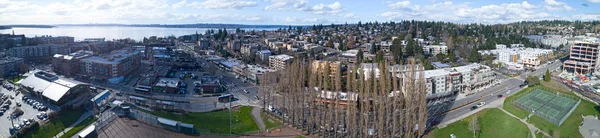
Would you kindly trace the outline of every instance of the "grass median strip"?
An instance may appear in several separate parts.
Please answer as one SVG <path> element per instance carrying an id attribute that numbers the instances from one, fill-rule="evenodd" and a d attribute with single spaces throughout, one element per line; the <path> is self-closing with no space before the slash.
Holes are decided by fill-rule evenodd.
<path id="1" fill-rule="evenodd" d="M 59 138 L 70 138 L 78 133 L 82 130 L 86 128 L 88 126 L 95 122 L 95 121 L 99 119 L 93 116 L 90 116 L 71 129 Z"/>

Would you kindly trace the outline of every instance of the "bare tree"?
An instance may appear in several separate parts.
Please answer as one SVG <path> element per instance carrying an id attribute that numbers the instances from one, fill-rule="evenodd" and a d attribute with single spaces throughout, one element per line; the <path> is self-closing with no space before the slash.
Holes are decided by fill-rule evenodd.
<path id="1" fill-rule="evenodd" d="M 476 137 L 476 135 L 480 130 L 480 128 L 478 120 L 478 116 L 473 116 L 470 121 L 469 124 L 469 128 L 473 133 L 474 138 Z"/>

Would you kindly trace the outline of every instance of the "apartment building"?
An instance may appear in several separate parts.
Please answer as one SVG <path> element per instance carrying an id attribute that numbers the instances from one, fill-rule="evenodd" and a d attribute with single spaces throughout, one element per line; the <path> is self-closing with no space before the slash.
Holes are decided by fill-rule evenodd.
<path id="1" fill-rule="evenodd" d="M 13 47 L 8 50 L 7 55 L 9 56 L 23 58 L 27 60 L 42 60 L 49 59 L 49 57 L 51 57 L 56 54 L 67 54 L 71 53 L 70 48 L 69 50 L 65 44 L 43 44 L 41 45 L 31 46 L 27 46 Z"/>
<path id="2" fill-rule="evenodd" d="M 261 60 L 264 61 L 269 60 L 269 58 L 272 54 L 270 50 L 261 50 L 257 52 L 256 53 Z"/>
<path id="3" fill-rule="evenodd" d="M 62 44 L 73 43 L 74 41 L 74 37 L 66 36 L 60 36 L 56 37 L 48 36 L 42 36 L 40 37 L 32 37 L 26 38 L 26 41 L 27 45 L 31 45 L 50 44 Z"/>
<path id="4" fill-rule="evenodd" d="M 477 63 L 453 68 L 449 68 L 424 71 L 424 75 L 426 82 L 427 93 L 428 97 L 438 97 L 453 94 L 457 92 L 464 93 L 474 93 L 482 90 L 492 85 L 495 79 L 495 74 L 490 67 L 483 65 Z"/>
<path id="5" fill-rule="evenodd" d="M 240 77 L 245 79 L 251 82 L 253 82 L 257 84 L 260 83 L 259 79 L 262 74 L 270 72 L 273 72 L 274 70 L 263 67 L 258 65 L 253 65 L 241 64 L 239 65 L 233 66 L 233 72 Z"/>
<path id="6" fill-rule="evenodd" d="M 438 54 L 446 54 L 448 53 L 448 49 L 447 46 L 443 45 L 429 45 L 427 46 L 423 46 L 423 48 L 424 54 L 428 55 L 432 55 L 434 56 Z"/>
<path id="7" fill-rule="evenodd" d="M 55 73 L 67 76 L 73 76 L 77 74 L 81 73 L 81 68 L 82 64 L 81 63 L 81 59 L 86 58 L 92 56 L 93 53 L 90 51 L 87 51 L 81 50 L 67 55 L 59 54 L 55 54 L 52 59 L 52 68 Z"/>
<path id="8" fill-rule="evenodd" d="M 233 41 L 229 41 L 227 44 L 227 48 L 232 51 L 240 51 L 240 49 L 242 45 L 242 44 L 241 40 L 231 40 Z"/>
<path id="9" fill-rule="evenodd" d="M 244 44 L 241 46 L 240 53 L 245 56 L 254 56 L 254 55 L 259 49 L 259 45 L 255 43 L 252 43 L 248 44 Z"/>
<path id="10" fill-rule="evenodd" d="M 497 55 L 497 60 L 509 66 L 517 65 L 518 66 L 532 67 L 534 68 L 540 65 L 541 61 L 538 57 L 544 57 L 551 56 L 554 52 L 550 49 L 528 48 L 522 48 L 517 45 L 512 45 L 511 43 L 511 48 L 507 48 L 506 45 L 496 45 L 496 49 L 492 50 L 487 50 L 477 51 L 483 55 L 487 55 L 492 54 Z"/>
<path id="11" fill-rule="evenodd" d="M 283 55 L 279 55 L 269 56 L 269 66 L 271 69 L 278 70 L 283 70 L 287 68 L 287 65 L 291 63 L 293 59 L 293 57 L 288 55 L 282 54 Z"/>
<path id="12" fill-rule="evenodd" d="M 325 71 L 325 67 L 328 63 L 329 64 L 330 74 L 330 76 L 335 76 L 336 73 L 340 71 L 341 71 L 341 63 L 338 61 L 313 61 L 312 64 L 311 69 L 312 67 L 312 73 L 322 73 Z"/>
<path id="13" fill-rule="evenodd" d="M 136 70 L 140 66 L 141 60 L 140 51 L 133 49 L 126 48 L 128 49 L 122 49 L 113 51 L 109 54 L 106 54 L 98 56 L 93 56 L 81 59 L 82 65 L 83 63 L 82 69 L 84 74 L 88 75 L 89 77 L 93 77 L 105 79 L 117 77 L 121 76 L 125 76 L 130 73 Z"/>
<path id="14" fill-rule="evenodd" d="M 595 72 L 595 71 L 598 67 L 600 61 L 598 57 L 599 49 L 600 42 L 596 41 L 594 42 L 576 41 L 571 47 L 569 60 L 564 61 L 563 69 L 569 72 L 575 73 L 586 74 L 591 74 Z"/>
<path id="15" fill-rule="evenodd" d="M 24 59 L 23 58 L 13 57 L 4 57 L 0 58 L 0 77 L 2 77 L 6 75 L 8 75 L 8 73 L 17 71 L 19 66 L 20 65 L 24 63 Z"/>

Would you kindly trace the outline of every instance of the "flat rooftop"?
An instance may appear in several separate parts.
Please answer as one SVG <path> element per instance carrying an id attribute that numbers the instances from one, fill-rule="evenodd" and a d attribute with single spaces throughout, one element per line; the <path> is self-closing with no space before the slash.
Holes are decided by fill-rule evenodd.
<path id="1" fill-rule="evenodd" d="M 82 61 L 89 62 L 101 63 L 106 64 L 118 64 L 123 60 L 129 57 L 136 55 L 140 53 L 141 52 L 133 49 L 121 49 L 119 50 L 115 50 L 110 53 L 111 54 L 97 56 L 93 56 L 86 58 L 82 59 Z"/>
<path id="2" fill-rule="evenodd" d="M 216 76 L 204 76 L 200 78 L 200 83 L 203 85 L 216 85 L 220 84 L 220 81 L 218 77 Z"/>
<path id="3" fill-rule="evenodd" d="M 166 87 L 177 88 L 179 84 L 179 79 L 177 78 L 168 78 L 162 77 L 160 78 L 159 78 L 155 84 L 155 86 L 164 87 Z"/>
<path id="4" fill-rule="evenodd" d="M 22 58 L 16 57 L 3 57 L 5 58 L 0 58 L 0 64 L 2 64 L 16 61 L 20 60 L 24 60 Z"/>

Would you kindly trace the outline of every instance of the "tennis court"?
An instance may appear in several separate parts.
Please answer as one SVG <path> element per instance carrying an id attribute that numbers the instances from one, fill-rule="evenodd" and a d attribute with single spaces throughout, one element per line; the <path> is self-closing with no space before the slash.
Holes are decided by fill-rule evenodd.
<path id="1" fill-rule="evenodd" d="M 555 124 L 560 126 L 565 119 L 569 116 L 572 111 L 579 103 L 579 99 L 574 98 L 564 95 L 553 93 L 540 89 L 535 89 L 530 92 L 523 95 L 512 103 L 517 106 L 532 113 L 545 119 Z"/>

